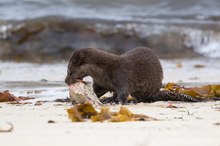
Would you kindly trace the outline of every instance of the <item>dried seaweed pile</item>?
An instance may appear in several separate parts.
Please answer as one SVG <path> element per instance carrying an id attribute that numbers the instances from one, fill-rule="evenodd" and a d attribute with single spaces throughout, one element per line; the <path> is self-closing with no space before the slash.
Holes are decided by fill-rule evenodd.
<path id="1" fill-rule="evenodd" d="M 74 105 L 72 108 L 67 109 L 67 112 L 69 117 L 72 121 L 73 122 L 83 122 L 87 121 L 98 122 L 102 122 L 106 121 L 111 122 L 117 122 L 136 121 L 147 121 L 158 120 L 156 119 L 145 115 L 139 114 L 134 114 L 126 108 L 122 106 L 118 112 L 111 112 L 109 108 L 107 107 L 101 107 L 100 112 L 96 111 L 94 107 L 89 103 L 85 103 L 83 104 Z"/>

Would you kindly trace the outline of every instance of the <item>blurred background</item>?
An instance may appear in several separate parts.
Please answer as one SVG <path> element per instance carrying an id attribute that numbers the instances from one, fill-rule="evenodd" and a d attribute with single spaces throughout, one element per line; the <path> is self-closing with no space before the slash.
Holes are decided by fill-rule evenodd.
<path id="1" fill-rule="evenodd" d="M 206 81 L 220 81 L 217 77 L 220 73 L 220 67 L 218 63 L 220 59 L 220 0 L 13 0 L 0 0 L 0 81 L 31 80 L 39 80 L 42 78 L 49 80 L 56 80 L 63 81 L 66 74 L 66 67 L 70 56 L 75 48 L 94 47 L 118 54 L 120 54 L 138 46 L 147 46 L 153 49 L 157 54 L 161 60 L 165 74 L 164 82 L 173 81 L 197 81 L 201 82 Z"/>
<path id="2" fill-rule="evenodd" d="M 220 0 L 138 0 L 43 0 L 0 0 L 0 60 L 36 62 L 51 62 L 63 60 L 67 60 L 71 54 L 72 50 L 76 48 L 93 47 L 102 49 L 117 53 L 122 53 L 131 49 L 137 46 L 148 46 L 154 49 L 160 58 L 184 58 L 199 57 L 216 58 L 220 57 Z"/>

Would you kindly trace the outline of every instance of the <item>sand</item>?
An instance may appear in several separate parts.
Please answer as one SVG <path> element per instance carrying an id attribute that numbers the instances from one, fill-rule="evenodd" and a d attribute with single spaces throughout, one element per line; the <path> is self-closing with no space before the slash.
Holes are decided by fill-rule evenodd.
<path id="1" fill-rule="evenodd" d="M 140 103 L 136 105 L 127 105 L 126 107 L 134 113 L 141 114 L 145 114 L 161 120 L 159 121 L 134 122 L 116 123 L 93 123 L 89 122 L 81 123 L 72 123 L 68 118 L 66 109 L 72 106 L 70 103 L 58 103 L 52 102 L 53 99 L 60 98 L 65 98 L 69 94 L 66 86 L 63 82 L 66 72 L 66 67 L 67 63 L 51 64 L 42 65 L 40 64 L 19 63 L 7 62 L 0 62 L 0 91 L 8 89 L 17 96 L 22 95 L 27 95 L 36 98 L 31 100 L 32 104 L 20 105 L 13 105 L 5 103 L 0 103 L 0 129 L 8 128 L 7 122 L 13 123 L 14 127 L 13 131 L 6 133 L 0 133 L 0 146 L 37 146 L 50 145 L 54 146 L 69 145 L 77 145 L 81 146 L 85 145 L 116 146 L 118 145 L 123 146 L 156 146 L 160 145 L 179 146 L 193 145 L 206 146 L 220 146 L 220 125 L 215 123 L 220 123 L 220 102 L 184 103 L 186 102 L 173 102 L 171 103 L 179 108 L 166 108 L 171 102 Z M 214 60 L 162 60 L 162 64 L 164 69 L 164 83 L 173 81 L 178 82 L 196 83 L 201 84 L 202 82 L 206 84 L 209 82 L 213 83 L 220 82 L 219 74 L 220 70 L 219 62 Z M 38 100 L 49 100 L 38 107 L 33 104 Z M 27 94 L 30 90 L 39 90 L 43 92 Z M 110 106 L 111 110 L 115 110 L 119 109 L 120 105 Z M 206 66 L 202 68 L 194 68 L 197 63 Z M 38 82 L 42 79 L 46 79 L 50 82 Z M 55 121 L 55 123 L 48 123 L 49 119 Z M 178 67 L 180 63 L 182 67 Z"/>
<path id="2" fill-rule="evenodd" d="M 51 145 L 55 146 L 66 145 L 103 145 L 110 146 L 114 145 L 139 146 L 143 146 L 147 145 L 154 146 L 160 145 L 179 146 L 193 145 L 208 146 L 206 145 L 215 146 L 219 146 L 220 142 L 219 138 L 220 134 L 220 126 L 214 124 L 220 122 L 220 102 L 194 103 L 189 103 L 173 102 L 173 104 L 179 108 L 166 108 L 169 103 L 167 102 L 143 103 L 135 105 L 127 105 L 126 107 L 135 113 L 144 114 L 160 119 L 161 121 L 132 122 L 116 123 L 101 122 L 95 123 L 88 122 L 82 123 L 72 123 L 68 118 L 66 111 L 72 105 L 64 103 L 59 104 L 52 102 L 44 103 L 40 106 L 35 106 L 34 104 L 20 105 L 12 105 L 4 103 L 1 103 L 0 114 L 1 115 L 0 122 L 0 128 L 7 128 L 6 122 L 11 122 L 14 126 L 14 131 L 7 133 L 0 133 L 0 146 L 28 146 Z M 115 110 L 119 108 L 119 104 L 111 107 L 111 110 Z M 55 123 L 48 123 L 49 119 L 55 121 Z"/>

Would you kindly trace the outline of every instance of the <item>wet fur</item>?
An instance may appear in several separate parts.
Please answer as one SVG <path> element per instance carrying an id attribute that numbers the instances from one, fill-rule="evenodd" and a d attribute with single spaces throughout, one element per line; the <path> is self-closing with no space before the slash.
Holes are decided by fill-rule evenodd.
<path id="1" fill-rule="evenodd" d="M 159 93 L 162 84 L 163 74 L 162 68 L 159 60 L 155 54 L 149 49 L 145 47 L 138 47 L 124 54 L 120 55 L 116 55 L 96 49 L 92 48 L 87 48 L 81 49 L 74 51 L 69 63 L 68 67 L 67 76 L 65 82 L 70 85 L 70 84 L 74 83 L 77 79 L 81 79 L 86 76 L 92 76 L 94 83 L 94 91 L 97 95 L 99 97 L 106 93 L 107 91 L 111 91 L 115 93 L 115 100 L 125 104 L 127 97 L 130 93 L 131 96 L 135 97 L 138 102 L 146 102 L 153 101 L 155 96 Z"/>

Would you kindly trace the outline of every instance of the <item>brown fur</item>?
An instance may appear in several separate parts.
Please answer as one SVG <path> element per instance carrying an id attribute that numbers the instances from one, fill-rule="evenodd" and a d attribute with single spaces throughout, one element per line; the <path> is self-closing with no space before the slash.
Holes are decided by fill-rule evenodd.
<path id="1" fill-rule="evenodd" d="M 114 91 L 116 100 L 122 103 L 126 102 L 127 97 L 129 94 L 133 96 L 140 102 L 152 101 L 155 95 L 159 93 L 162 84 L 163 74 L 162 68 L 159 60 L 157 56 L 151 50 L 146 47 L 139 47 L 120 55 L 116 55 L 96 49 L 92 48 L 87 48 L 75 50 L 69 62 L 67 74 L 65 82 L 69 85 L 73 83 L 78 79 L 81 79 L 86 76 L 92 76 L 94 83 L 94 90 L 98 97 L 102 96 L 104 94 L 108 91 Z"/>

